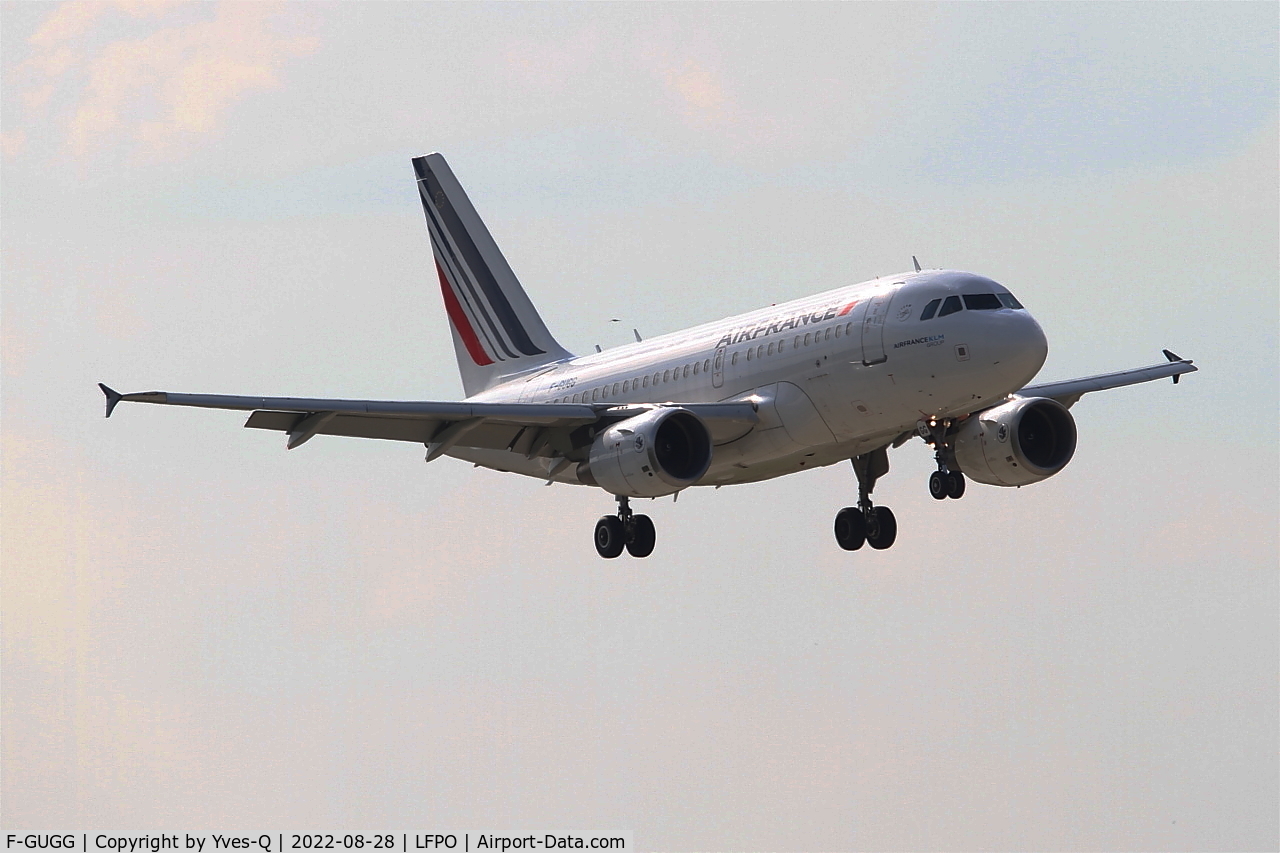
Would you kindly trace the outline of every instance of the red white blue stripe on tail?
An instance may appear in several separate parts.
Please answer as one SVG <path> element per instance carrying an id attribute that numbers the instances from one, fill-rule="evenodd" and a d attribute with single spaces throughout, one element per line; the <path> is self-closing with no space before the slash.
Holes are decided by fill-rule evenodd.
<path id="1" fill-rule="evenodd" d="M 439 282 L 454 336 L 455 348 L 468 395 L 538 366 L 571 357 L 552 337 L 443 157 L 437 153 L 412 159 L 428 227 Z"/>

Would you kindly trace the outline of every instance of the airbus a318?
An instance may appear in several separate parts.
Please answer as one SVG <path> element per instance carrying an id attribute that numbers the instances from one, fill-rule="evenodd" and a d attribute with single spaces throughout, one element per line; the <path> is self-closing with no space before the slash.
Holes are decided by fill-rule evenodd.
<path id="1" fill-rule="evenodd" d="M 1164 362 L 1115 373 L 1030 385 L 1047 357 L 1046 336 L 1036 320 L 1007 288 L 984 276 L 959 271 L 922 269 L 852 285 L 601 352 L 575 357 L 553 338 L 442 155 L 433 154 L 412 159 L 466 399 L 458 402 L 275 398 L 154 392 L 120 394 L 102 384 L 108 418 L 120 401 L 252 411 L 245 427 L 285 432 L 290 450 L 321 434 L 423 443 L 427 462 L 445 455 L 547 481 L 596 487 L 617 498 L 618 510 L 595 523 L 594 543 L 601 557 L 649 556 L 657 540 L 651 518 L 633 512 L 628 499 L 669 496 L 693 486 L 736 486 L 851 460 L 858 484 L 858 503 L 837 512 L 833 528 L 839 547 L 885 549 L 895 542 L 898 524 L 891 510 L 872 501 L 873 486 L 889 469 L 887 452 L 918 438 L 930 447 L 938 464 L 927 485 L 934 499 L 960 498 L 968 481 L 1007 487 L 1033 484 L 1059 473 L 1076 449 L 1076 424 L 1069 410 L 1082 394 L 1190 373 L 1197 367 L 1166 350 Z"/>

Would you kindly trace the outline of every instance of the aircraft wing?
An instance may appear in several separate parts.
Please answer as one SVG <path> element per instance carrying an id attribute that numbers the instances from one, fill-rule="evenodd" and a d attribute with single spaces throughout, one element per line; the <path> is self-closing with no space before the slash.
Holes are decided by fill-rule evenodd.
<path id="1" fill-rule="evenodd" d="M 1169 377 L 1176 383 L 1181 375 L 1198 370 L 1189 359 L 1183 359 L 1168 350 L 1163 350 L 1168 362 L 1154 365 L 1075 379 L 1028 386 L 1015 393 L 1022 397 L 1045 397 L 1054 399 L 1069 408 L 1085 393 L 1116 388 Z"/>
<path id="2" fill-rule="evenodd" d="M 577 404 L 392 401 L 262 397 L 168 393 L 160 391 L 121 394 L 100 383 L 106 398 L 107 418 L 120 401 L 221 409 L 252 411 L 244 427 L 288 432 L 287 448 L 295 448 L 316 435 L 334 435 L 415 442 L 429 446 L 428 460 L 433 459 L 455 446 L 517 451 L 530 456 L 563 454 L 573 447 L 570 432 L 601 421 L 612 422 L 643 413 L 653 405 L 612 407 Z M 751 403 L 732 402 L 680 405 L 704 420 L 716 445 L 736 438 L 748 432 L 757 423 L 755 408 Z"/>

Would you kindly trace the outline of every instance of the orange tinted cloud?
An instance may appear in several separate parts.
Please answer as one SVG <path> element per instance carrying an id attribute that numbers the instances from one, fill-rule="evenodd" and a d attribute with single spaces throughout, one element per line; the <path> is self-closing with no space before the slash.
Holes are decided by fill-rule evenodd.
<path id="1" fill-rule="evenodd" d="M 693 60 L 688 60 L 680 66 L 666 69 L 663 74 L 664 81 L 669 89 L 678 96 L 687 115 L 692 119 L 716 123 L 728 121 L 734 108 L 720 80 L 706 67 Z"/>
<path id="2" fill-rule="evenodd" d="M 228 110 L 250 92 L 280 87 L 279 69 L 291 58 L 313 52 L 319 44 L 315 38 L 280 34 L 275 27 L 280 6 L 268 3 L 221 3 L 211 6 L 148 2 L 120 2 L 112 4 L 72 3 L 58 5 L 28 41 L 32 54 L 20 67 L 24 129 L 51 121 L 66 133 L 60 143 L 74 156 L 82 159 L 97 150 L 120 143 L 132 143 L 151 155 L 167 153 L 181 140 L 218 131 Z M 112 16 L 128 15 L 152 30 L 146 34 L 103 41 L 103 32 Z M 192 9 L 203 14 L 192 21 Z M 7 145 L 6 154 L 21 150 Z M 188 12 L 175 20 L 174 11 Z"/>

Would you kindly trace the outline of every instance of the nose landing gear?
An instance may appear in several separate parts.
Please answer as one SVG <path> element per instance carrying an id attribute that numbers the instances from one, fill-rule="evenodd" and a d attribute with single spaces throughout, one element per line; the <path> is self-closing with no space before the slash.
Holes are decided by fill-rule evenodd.
<path id="1" fill-rule="evenodd" d="M 889 471 L 889 466 L 886 448 L 880 448 L 870 453 L 855 457 L 851 460 L 859 483 L 859 499 L 857 507 L 845 507 L 836 516 L 834 530 L 837 541 L 841 548 L 851 551 L 860 549 L 864 543 L 879 551 L 892 546 L 896 540 L 896 519 L 888 507 L 873 505 L 870 496 L 877 479 Z"/>
<path id="2" fill-rule="evenodd" d="M 605 516 L 599 519 L 595 528 L 594 539 L 597 552 L 602 557 L 611 559 L 620 556 L 624 548 L 632 557 L 643 558 L 652 553 L 656 540 L 656 530 L 649 516 L 634 514 L 630 508 L 628 497 L 618 496 L 619 511 L 617 515 Z"/>

